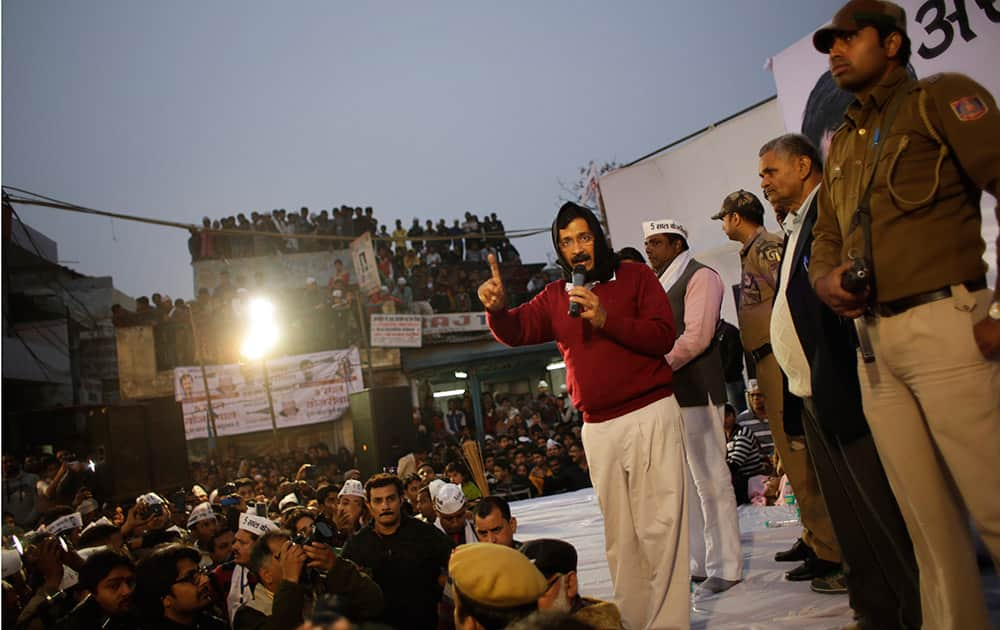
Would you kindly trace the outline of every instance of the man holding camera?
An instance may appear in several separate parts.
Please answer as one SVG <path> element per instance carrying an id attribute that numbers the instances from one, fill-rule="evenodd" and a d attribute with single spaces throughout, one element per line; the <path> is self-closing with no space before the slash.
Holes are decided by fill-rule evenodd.
<path id="1" fill-rule="evenodd" d="M 382 593 L 377 584 L 361 572 L 349 561 L 338 558 L 330 546 L 317 542 L 301 545 L 292 542 L 290 532 L 282 531 L 267 532 L 256 541 L 250 555 L 250 567 L 260 580 L 252 599 L 237 610 L 233 622 L 234 630 L 274 630 L 297 627 L 302 621 L 307 602 L 319 592 L 342 597 L 345 601 L 345 613 L 352 621 L 359 622 L 381 615 L 383 607 Z"/>
<path id="2" fill-rule="evenodd" d="M 919 569 L 924 626 L 949 629 L 990 626 L 966 515 L 967 509 L 994 561 L 1000 564 L 1000 520 L 995 493 L 1000 484 L 1000 470 L 995 460 L 1000 450 L 1000 287 L 987 287 L 981 214 L 982 192 L 1000 195 L 1000 117 L 992 94 L 963 74 L 939 74 L 915 82 L 906 71 L 911 48 L 903 9 L 893 3 L 875 0 L 851 0 L 812 39 L 817 50 L 828 56 L 831 74 L 839 87 L 856 95 L 832 141 L 820 192 L 809 273 L 818 296 L 838 314 L 865 321 L 870 361 L 857 362 L 863 403 L 875 443 L 912 539 Z M 857 258 L 864 259 L 872 273 L 867 284 L 845 288 L 843 280 Z"/>

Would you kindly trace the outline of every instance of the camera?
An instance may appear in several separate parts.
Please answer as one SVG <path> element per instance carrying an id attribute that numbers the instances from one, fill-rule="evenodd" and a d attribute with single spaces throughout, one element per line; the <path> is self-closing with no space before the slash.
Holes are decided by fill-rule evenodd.
<path id="1" fill-rule="evenodd" d="M 846 291 L 853 294 L 861 294 L 870 286 L 871 278 L 871 270 L 867 259 L 863 257 L 853 259 L 851 266 L 843 275 L 841 279 L 841 287 Z"/>
<path id="2" fill-rule="evenodd" d="M 336 528 L 331 525 L 321 513 L 316 517 L 312 526 L 307 530 L 299 533 L 292 537 L 292 542 L 297 545 L 305 546 L 315 542 L 325 544 L 333 548 L 336 534 Z"/>

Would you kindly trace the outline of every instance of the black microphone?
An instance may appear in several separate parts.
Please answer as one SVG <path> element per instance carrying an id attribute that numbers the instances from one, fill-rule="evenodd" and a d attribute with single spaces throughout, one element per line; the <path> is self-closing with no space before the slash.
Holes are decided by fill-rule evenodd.
<path id="1" fill-rule="evenodd" d="M 573 268 L 572 277 L 572 286 L 584 286 L 585 284 L 586 268 L 582 265 L 577 265 Z M 580 317 L 581 305 L 576 302 L 570 302 L 568 313 L 570 317 Z"/>

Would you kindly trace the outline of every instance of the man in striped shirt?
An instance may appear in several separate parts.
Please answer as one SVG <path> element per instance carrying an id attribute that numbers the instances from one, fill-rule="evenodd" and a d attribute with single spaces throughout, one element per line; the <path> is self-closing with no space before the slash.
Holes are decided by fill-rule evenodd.
<path id="1" fill-rule="evenodd" d="M 737 425 L 735 408 L 728 404 L 725 406 L 724 427 L 726 442 L 726 461 L 731 473 L 734 490 L 738 506 L 749 502 L 748 487 L 748 480 L 755 475 L 762 474 L 765 468 L 760 443 L 748 427 Z"/>
<path id="2" fill-rule="evenodd" d="M 771 457 L 774 452 L 774 439 L 767 418 L 767 414 L 765 398 L 758 385 L 756 379 L 749 379 L 746 391 L 749 405 L 748 409 L 737 416 L 736 421 L 739 425 L 747 428 L 756 438 L 762 449 L 763 457 Z"/>

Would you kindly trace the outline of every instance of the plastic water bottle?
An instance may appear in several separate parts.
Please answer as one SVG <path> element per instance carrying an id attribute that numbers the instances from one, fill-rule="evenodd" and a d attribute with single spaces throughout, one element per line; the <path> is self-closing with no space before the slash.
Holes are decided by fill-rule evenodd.
<path id="1" fill-rule="evenodd" d="M 791 485 L 786 483 L 784 491 L 783 499 L 785 506 L 794 506 L 795 510 L 795 518 L 780 520 L 769 520 L 765 522 L 765 526 L 769 528 L 781 527 L 799 525 L 801 522 L 800 509 Z"/>

